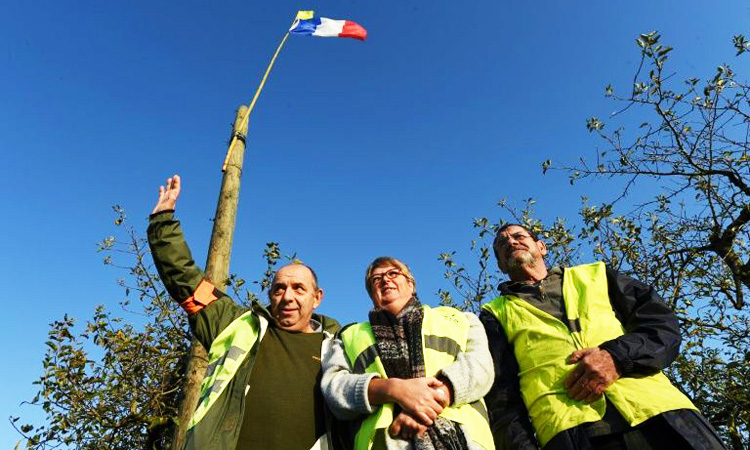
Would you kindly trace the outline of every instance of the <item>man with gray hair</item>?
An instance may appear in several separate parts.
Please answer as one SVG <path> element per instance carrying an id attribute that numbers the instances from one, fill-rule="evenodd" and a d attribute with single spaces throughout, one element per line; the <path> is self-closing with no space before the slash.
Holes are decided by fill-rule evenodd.
<path id="1" fill-rule="evenodd" d="M 501 296 L 482 307 L 480 318 L 486 329 L 495 367 L 495 383 L 485 399 L 497 448 L 518 449 L 537 449 L 538 445 L 551 450 L 593 449 L 724 449 L 715 432 L 688 398 L 660 372 L 677 357 L 681 340 L 677 318 L 650 286 L 620 274 L 600 262 L 570 267 L 547 268 L 544 258 L 548 248 L 530 229 L 518 224 L 509 224 L 500 228 L 493 245 L 499 268 L 511 278 L 499 286 Z"/>

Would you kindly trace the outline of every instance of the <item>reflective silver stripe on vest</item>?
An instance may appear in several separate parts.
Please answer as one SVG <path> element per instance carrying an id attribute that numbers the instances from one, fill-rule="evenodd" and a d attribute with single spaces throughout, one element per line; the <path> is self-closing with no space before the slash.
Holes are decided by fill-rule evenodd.
<path id="1" fill-rule="evenodd" d="M 212 376 L 214 372 L 219 365 L 223 365 L 224 361 L 228 358 L 235 360 L 245 352 L 239 347 L 233 346 L 220 358 L 219 358 L 208 366 L 206 373 L 203 378 L 206 378 Z"/>
<path id="2" fill-rule="evenodd" d="M 365 369 L 371 365 L 376 360 L 378 355 L 375 343 L 360 353 L 355 360 L 353 366 L 353 371 L 358 374 L 365 373 Z"/>
<path id="3" fill-rule="evenodd" d="M 209 394 L 220 391 L 225 382 L 224 380 L 216 380 L 211 387 L 208 392 Z"/>
<path id="4" fill-rule="evenodd" d="M 223 385 L 224 385 L 225 381 L 221 380 L 217 380 L 212 384 L 211 388 L 206 390 L 203 394 L 199 400 L 197 404 L 199 405 L 201 404 L 209 398 L 212 393 L 217 392 L 220 390 Z"/>
<path id="5" fill-rule="evenodd" d="M 425 348 L 447 353 L 454 357 L 458 355 L 460 351 L 460 346 L 456 341 L 448 337 L 432 335 L 423 336 Z"/>
<path id="6" fill-rule="evenodd" d="M 460 353 L 460 345 L 454 340 L 448 337 L 432 335 L 423 336 L 425 347 L 436 351 L 443 352 L 455 357 Z M 360 353 L 355 360 L 353 366 L 354 373 L 365 373 L 366 368 L 376 361 L 378 356 L 376 344 L 373 344 Z"/>
<path id="7" fill-rule="evenodd" d="M 227 358 L 235 360 L 243 354 L 244 350 L 236 346 L 232 346 L 224 355 L 209 365 L 203 378 L 208 378 L 215 372 L 216 368 L 223 364 Z M 198 406 L 209 397 L 212 392 L 218 392 L 225 383 L 221 381 L 216 381 L 201 397 L 198 402 Z"/>
<path id="8" fill-rule="evenodd" d="M 477 401 L 470 403 L 470 406 L 476 410 L 489 424 L 489 420 L 488 413 L 485 406 L 484 405 L 481 401 L 482 400 L 477 400 Z"/>

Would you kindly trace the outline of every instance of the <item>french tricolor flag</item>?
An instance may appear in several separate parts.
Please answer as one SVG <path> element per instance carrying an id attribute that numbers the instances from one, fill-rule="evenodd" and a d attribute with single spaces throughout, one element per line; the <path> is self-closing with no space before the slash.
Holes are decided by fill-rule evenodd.
<path id="1" fill-rule="evenodd" d="M 321 17 L 314 17 L 313 11 L 299 11 L 296 18 L 289 31 L 290 33 L 304 35 L 310 35 L 322 37 L 345 37 L 357 39 L 364 41 L 367 35 L 367 31 L 360 25 L 352 21 L 346 20 L 337 20 Z"/>

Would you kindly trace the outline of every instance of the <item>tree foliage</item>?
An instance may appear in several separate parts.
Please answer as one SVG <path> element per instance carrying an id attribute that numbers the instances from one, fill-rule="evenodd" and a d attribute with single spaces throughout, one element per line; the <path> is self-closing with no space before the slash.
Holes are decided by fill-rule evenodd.
<path id="1" fill-rule="evenodd" d="M 684 341 L 681 355 L 668 373 L 688 394 L 734 448 L 742 448 L 750 439 L 750 319 L 746 298 L 750 284 L 750 172 L 750 86 L 738 80 L 729 65 L 723 63 L 707 79 L 689 78 L 679 83 L 667 69 L 672 48 L 661 44 L 658 33 L 647 33 L 636 40 L 642 59 L 626 95 L 617 95 L 614 87 L 606 86 L 604 95 L 623 106 L 609 118 L 617 127 L 592 116 L 586 123 L 587 129 L 601 138 L 604 148 L 595 152 L 593 159 L 557 165 L 548 159 L 541 169 L 567 171 L 571 184 L 589 179 L 594 183 L 621 181 L 623 188 L 618 197 L 596 205 L 585 197 L 575 224 L 559 218 L 547 224 L 536 218 L 534 199 L 525 199 L 520 209 L 503 201 L 498 205 L 510 221 L 522 223 L 542 235 L 549 248 L 548 263 L 564 265 L 600 259 L 617 269 L 655 286 L 682 319 Z M 123 308 L 136 320 L 130 323 L 99 306 L 81 331 L 67 315 L 50 325 L 42 375 L 35 383 L 40 389 L 30 404 L 40 408 L 46 417 L 43 425 L 23 424 L 18 417 L 10 417 L 29 449 L 67 448 L 96 449 L 168 448 L 176 413 L 189 334 L 184 314 L 167 296 L 151 265 L 146 244 L 131 228 L 123 227 L 125 213 L 115 206 L 120 238 L 109 237 L 99 245 L 106 263 L 128 274 L 118 282 L 124 291 Z M 442 302 L 473 311 L 496 295 L 499 280 L 490 243 L 501 223 L 482 218 L 473 221 L 478 236 L 470 245 L 475 263 L 466 266 L 458 261 L 456 252 L 440 253 L 452 289 L 440 291 Z M 282 254 L 276 243 L 269 243 L 263 254 L 269 267 L 256 286 L 264 291 Z M 230 276 L 235 298 L 257 299 L 242 278 Z M 732 40 L 738 56 L 750 50 L 750 45 L 741 34 Z"/>
<path id="2" fill-rule="evenodd" d="M 622 107 L 609 118 L 613 126 L 593 116 L 586 121 L 586 128 L 600 138 L 604 148 L 595 151 L 592 158 L 558 165 L 547 159 L 542 165 L 543 173 L 553 169 L 567 171 L 571 185 L 587 179 L 593 188 L 598 183 L 622 183 L 620 194 L 597 205 L 585 197 L 574 227 L 560 218 L 548 226 L 534 218 L 534 200 L 528 199 L 520 210 L 501 201 L 500 205 L 513 222 L 522 222 L 541 234 L 553 252 L 549 262 L 566 264 L 600 259 L 624 273 L 654 285 L 681 318 L 684 340 L 681 355 L 668 373 L 692 397 L 701 410 L 734 448 L 743 448 L 750 440 L 750 319 L 746 298 L 750 283 L 750 139 L 750 84 L 739 81 L 730 66 L 722 63 L 707 79 L 689 78 L 680 83 L 667 69 L 672 48 L 661 44 L 658 32 L 642 34 L 636 41 L 642 58 L 626 95 L 619 96 L 610 84 L 604 94 Z M 455 252 L 440 254 L 460 306 L 473 310 L 496 294 L 497 279 L 490 242 L 500 224 L 484 218 L 473 221 L 480 237 L 470 245 L 479 260 L 478 269 L 455 262 Z M 734 36 L 738 56 L 750 48 L 743 36 Z M 445 304 L 457 304 L 449 290 L 440 292 Z"/>
<path id="3" fill-rule="evenodd" d="M 22 423 L 21 417 L 10 417 L 11 422 L 24 439 L 15 447 L 40 450 L 58 448 L 99 449 L 168 449 L 170 445 L 176 420 L 191 336 L 185 313 L 167 294 L 152 264 L 147 242 L 132 227 L 124 226 L 126 216 L 122 208 L 115 206 L 117 235 L 106 238 L 99 245 L 104 264 L 122 271 L 125 276 L 116 282 L 123 289 L 125 298 L 120 304 L 127 317 L 118 317 L 100 304 L 82 329 L 76 326 L 76 320 L 67 316 L 50 324 L 43 363 L 43 375 L 33 383 L 38 386 L 38 392 L 28 404 L 41 409 L 45 417 L 44 424 Z M 261 292 L 267 289 L 275 273 L 274 268 L 282 256 L 278 243 L 268 242 L 263 252 L 267 268 L 260 281 L 252 282 Z M 248 290 L 244 279 L 231 274 L 228 284 L 236 297 L 248 304 L 259 297 Z"/>
<path id="4" fill-rule="evenodd" d="M 40 388 L 30 404 L 40 407 L 46 417 L 43 425 L 26 424 L 18 426 L 20 418 L 10 418 L 25 439 L 25 448 L 42 449 L 75 447 L 81 449 L 105 449 L 164 448 L 169 442 L 169 428 L 175 415 L 184 357 L 189 341 L 189 332 L 185 316 L 164 292 L 164 288 L 151 267 L 147 243 L 130 227 L 122 227 L 126 215 L 119 206 L 115 206 L 120 238 L 108 237 L 99 244 L 104 264 L 117 268 L 127 275 L 117 281 L 124 291 L 125 297 L 121 305 L 134 321 L 130 323 L 108 311 L 103 305 L 97 306 L 92 318 L 80 329 L 73 318 L 66 316 L 50 325 L 42 375 L 35 383 Z"/>

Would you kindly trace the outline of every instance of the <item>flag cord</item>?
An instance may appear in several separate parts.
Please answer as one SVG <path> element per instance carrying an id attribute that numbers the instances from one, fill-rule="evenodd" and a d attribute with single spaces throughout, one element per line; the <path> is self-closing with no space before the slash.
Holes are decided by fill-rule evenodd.
<path id="1" fill-rule="evenodd" d="M 225 172 L 231 156 L 233 148 L 237 140 L 245 140 L 245 136 L 241 134 L 241 130 L 246 130 L 249 117 L 264 86 L 268 76 L 279 54 L 289 35 L 288 31 L 284 36 L 276 50 L 255 93 L 253 98 L 240 124 L 239 130 L 235 130 L 229 145 L 226 157 L 222 167 L 222 172 Z"/>

